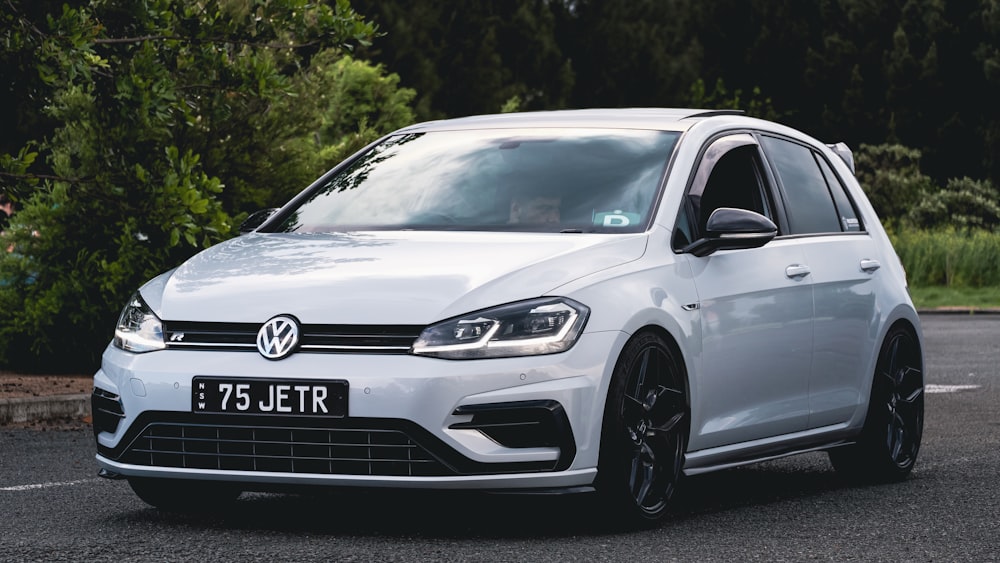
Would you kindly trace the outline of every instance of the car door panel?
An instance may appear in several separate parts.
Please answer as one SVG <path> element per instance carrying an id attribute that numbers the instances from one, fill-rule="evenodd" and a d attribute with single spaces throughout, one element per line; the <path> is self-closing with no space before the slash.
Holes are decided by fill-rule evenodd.
<path id="1" fill-rule="evenodd" d="M 859 351 L 873 348 L 879 320 L 875 305 L 875 277 L 879 275 L 878 266 L 880 260 L 874 242 L 867 234 L 847 234 L 809 238 L 803 246 L 803 251 L 812 267 L 816 314 L 814 329 L 814 354 L 809 382 L 810 394 L 810 427 L 820 427 L 849 421 L 863 401 L 862 382 L 866 375 L 868 358 Z"/>
<path id="2" fill-rule="evenodd" d="M 699 297 L 703 348 L 700 372 L 695 382 L 699 404 L 692 406 L 695 418 L 692 422 L 691 449 L 695 450 L 780 435 L 806 429 L 809 411 L 807 382 L 812 359 L 812 331 L 813 297 L 810 276 L 788 276 L 786 269 L 805 265 L 805 256 L 793 240 L 778 240 L 758 249 L 723 251 L 703 258 L 689 257 Z M 773 353 L 776 345 L 782 352 Z"/>

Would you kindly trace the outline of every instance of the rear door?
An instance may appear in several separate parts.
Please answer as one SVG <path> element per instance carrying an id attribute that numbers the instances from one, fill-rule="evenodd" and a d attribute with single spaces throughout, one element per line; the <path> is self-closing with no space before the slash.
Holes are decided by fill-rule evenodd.
<path id="1" fill-rule="evenodd" d="M 877 247 L 861 223 L 840 179 L 822 153 L 809 146 L 781 137 L 760 135 L 761 144 L 778 181 L 791 235 L 798 237 L 805 262 L 809 266 L 815 302 L 812 364 L 809 377 L 809 428 L 815 428 L 846 422 L 854 413 L 862 401 L 866 351 L 873 349 L 878 325 L 875 303 L 875 280 L 885 258 L 877 254 Z"/>

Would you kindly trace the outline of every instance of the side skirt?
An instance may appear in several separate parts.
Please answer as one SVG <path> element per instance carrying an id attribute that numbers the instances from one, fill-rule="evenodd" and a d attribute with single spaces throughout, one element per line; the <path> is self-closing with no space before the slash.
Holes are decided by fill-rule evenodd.
<path id="1" fill-rule="evenodd" d="M 715 471 L 816 451 L 823 451 L 854 443 L 858 428 L 849 428 L 845 425 L 835 425 L 776 437 L 688 452 L 685 456 L 684 475 L 689 476 Z"/>

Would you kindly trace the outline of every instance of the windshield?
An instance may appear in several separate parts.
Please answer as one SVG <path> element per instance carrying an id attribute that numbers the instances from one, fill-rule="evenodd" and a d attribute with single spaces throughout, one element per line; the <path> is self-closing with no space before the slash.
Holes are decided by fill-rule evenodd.
<path id="1" fill-rule="evenodd" d="M 484 230 L 554 232 L 640 232 L 648 224 L 662 175 L 679 133 L 643 130 L 591 129 L 507 129 L 499 130 L 445 131 L 391 136 L 319 185 L 275 230 L 279 232 L 324 232 L 358 230 Z"/>

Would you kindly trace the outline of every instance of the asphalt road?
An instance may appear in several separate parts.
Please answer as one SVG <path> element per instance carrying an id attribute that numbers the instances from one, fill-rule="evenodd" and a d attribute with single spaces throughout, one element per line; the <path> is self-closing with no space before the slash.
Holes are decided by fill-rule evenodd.
<path id="1" fill-rule="evenodd" d="M 924 317 L 928 393 L 924 441 L 914 474 L 904 483 L 867 487 L 847 486 L 835 476 L 824 454 L 810 454 L 687 479 L 669 520 L 653 530 L 625 531 L 592 509 L 584 497 L 532 498 L 460 494 L 340 493 L 315 496 L 244 495 L 233 510 L 215 514 L 179 515 L 161 513 L 139 502 L 125 483 L 96 479 L 93 440 L 88 428 L 38 429 L 0 428 L 0 561 L 573 561 L 1000 561 L 1000 408 L 1000 315 L 967 316 L 931 315 Z"/>

